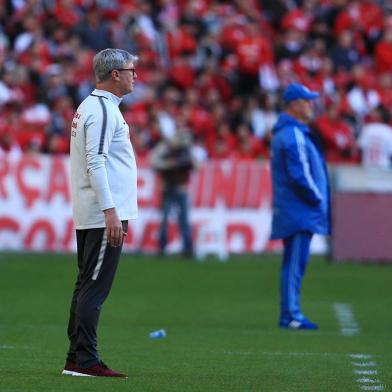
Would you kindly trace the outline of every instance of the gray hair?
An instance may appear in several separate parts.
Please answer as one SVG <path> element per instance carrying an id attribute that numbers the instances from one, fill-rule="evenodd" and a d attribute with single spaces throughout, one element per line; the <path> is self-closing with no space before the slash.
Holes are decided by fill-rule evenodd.
<path id="1" fill-rule="evenodd" d="M 93 60 L 93 69 L 97 84 L 108 79 L 111 70 L 119 68 L 123 68 L 128 62 L 134 62 L 138 60 L 137 56 L 131 54 L 125 50 L 119 49 L 108 48 L 103 50 L 96 54 Z"/>

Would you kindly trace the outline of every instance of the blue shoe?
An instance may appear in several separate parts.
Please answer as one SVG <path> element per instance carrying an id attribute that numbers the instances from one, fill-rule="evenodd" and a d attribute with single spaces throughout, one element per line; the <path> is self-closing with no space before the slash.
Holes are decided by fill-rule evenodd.
<path id="1" fill-rule="evenodd" d="M 316 330 L 318 329 L 318 325 L 305 318 L 301 320 L 290 319 L 292 320 L 286 321 L 282 321 L 282 319 L 279 323 L 279 327 L 284 328 L 290 329 L 309 330 Z"/>

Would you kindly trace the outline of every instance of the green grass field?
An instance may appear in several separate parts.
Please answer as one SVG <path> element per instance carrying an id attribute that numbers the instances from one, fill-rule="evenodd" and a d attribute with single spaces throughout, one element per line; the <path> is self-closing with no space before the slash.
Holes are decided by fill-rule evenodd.
<path id="1" fill-rule="evenodd" d="M 332 265 L 322 258 L 313 258 L 304 282 L 303 307 L 306 314 L 320 325 L 320 331 L 288 331 L 277 328 L 279 257 L 266 255 L 234 257 L 225 264 L 210 260 L 201 264 L 177 258 L 160 260 L 152 257 L 126 256 L 122 259 L 112 292 L 103 309 L 99 332 L 99 343 L 102 359 L 115 369 L 126 372 L 131 376 L 128 380 L 69 377 L 60 375 L 67 347 L 66 328 L 69 302 L 76 271 L 74 255 L 57 255 L 0 254 L 0 392 L 121 391 L 212 391 L 312 392 L 361 391 L 363 386 L 384 389 L 366 389 L 392 391 L 392 266 Z M 343 336 L 334 308 L 336 302 L 349 305 L 359 329 L 356 336 Z M 150 340 L 147 333 L 162 328 L 167 331 L 167 339 Z M 366 369 L 366 360 L 377 376 L 354 375 L 354 370 Z M 362 354 L 372 356 L 356 359 L 350 358 L 348 354 Z"/>

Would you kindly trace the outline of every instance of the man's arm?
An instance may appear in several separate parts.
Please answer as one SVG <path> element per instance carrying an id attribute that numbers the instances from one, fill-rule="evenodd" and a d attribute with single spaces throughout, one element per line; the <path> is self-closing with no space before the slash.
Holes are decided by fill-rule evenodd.
<path id="1" fill-rule="evenodd" d="M 87 171 L 89 175 L 91 185 L 97 197 L 100 207 L 104 214 L 108 241 L 113 246 L 120 246 L 123 236 L 122 225 L 117 215 L 111 193 L 105 164 L 107 157 L 109 148 L 115 129 L 115 123 L 107 114 L 106 106 L 102 106 L 102 111 L 92 114 L 85 125 L 86 143 L 86 151 Z M 102 101 L 100 105 L 105 105 Z"/>
<path id="2" fill-rule="evenodd" d="M 285 156 L 287 169 L 291 180 L 299 190 L 302 197 L 311 204 L 319 204 L 323 198 L 322 194 L 319 189 L 312 176 L 310 169 L 308 156 L 306 150 L 305 139 L 303 133 L 298 129 L 294 128 L 286 145 Z"/>

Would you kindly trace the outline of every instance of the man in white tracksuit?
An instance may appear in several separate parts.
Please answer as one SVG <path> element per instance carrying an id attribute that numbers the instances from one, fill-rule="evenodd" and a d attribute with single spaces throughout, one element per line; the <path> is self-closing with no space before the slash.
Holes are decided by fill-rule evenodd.
<path id="1" fill-rule="evenodd" d="M 73 118 L 71 133 L 71 183 L 74 221 L 76 229 L 78 266 L 79 270 L 71 305 L 68 332 L 70 344 L 63 374 L 78 376 L 127 377 L 126 375 L 109 369 L 98 356 L 96 333 L 101 307 L 110 292 L 120 256 L 124 237 L 127 231 L 128 220 L 137 218 L 137 173 L 135 157 L 129 135 L 129 128 L 124 120 L 119 108 L 122 97 L 133 90 L 136 77 L 135 63 L 138 58 L 123 50 L 117 49 L 105 49 L 94 56 L 93 67 L 96 80 L 96 89 L 80 104 Z"/>

